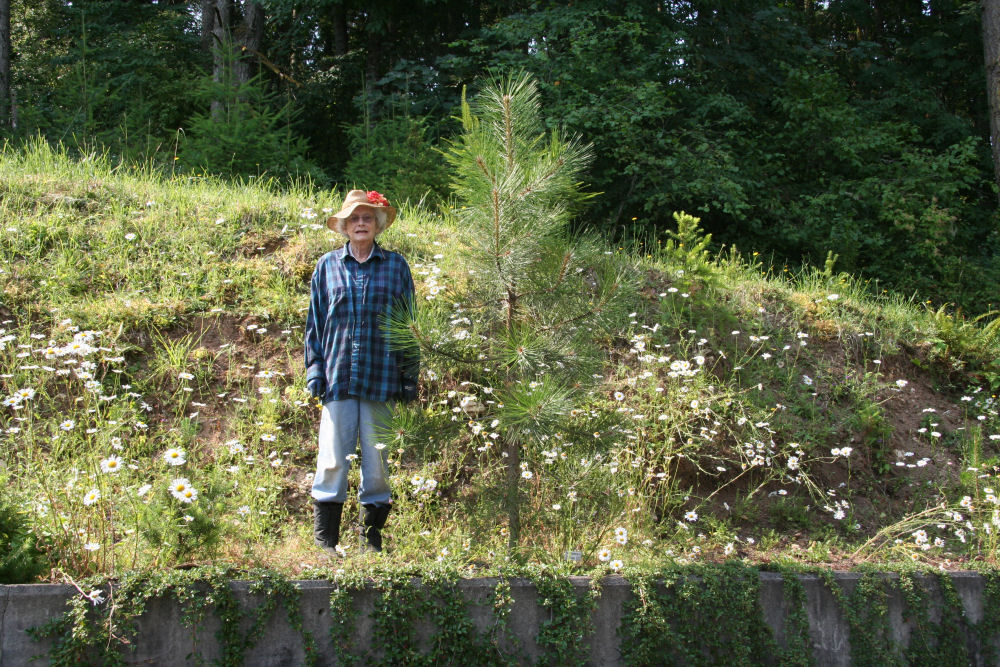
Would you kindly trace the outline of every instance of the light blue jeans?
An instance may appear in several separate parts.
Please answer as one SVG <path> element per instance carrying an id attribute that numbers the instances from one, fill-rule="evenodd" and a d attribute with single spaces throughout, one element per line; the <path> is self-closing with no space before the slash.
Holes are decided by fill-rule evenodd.
<path id="1" fill-rule="evenodd" d="M 359 499 L 362 504 L 389 504 L 391 500 L 391 491 L 388 484 L 387 463 L 388 449 L 376 449 L 377 439 L 375 429 L 385 423 L 389 416 L 389 408 L 387 403 L 355 398 L 328 401 L 324 404 L 319 429 L 317 467 L 311 493 L 313 499 L 319 502 L 346 502 L 348 489 L 348 474 L 351 463 L 347 456 L 355 454 L 359 440 L 361 449 L 361 462 Z"/>

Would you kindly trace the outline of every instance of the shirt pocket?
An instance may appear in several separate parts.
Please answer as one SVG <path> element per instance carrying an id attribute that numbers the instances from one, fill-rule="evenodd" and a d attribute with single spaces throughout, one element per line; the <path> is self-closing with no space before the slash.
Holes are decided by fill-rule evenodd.
<path id="1" fill-rule="evenodd" d="M 376 282 L 369 289 L 368 297 L 365 308 L 366 316 L 372 323 L 375 327 L 384 332 L 387 325 L 390 312 L 390 305 L 392 301 L 392 295 L 386 285 L 380 285 Z"/>
<path id="2" fill-rule="evenodd" d="M 344 286 L 336 285 L 329 289 L 329 308 L 331 320 L 346 322 L 349 316 L 351 307 L 350 298 L 350 289 Z"/>

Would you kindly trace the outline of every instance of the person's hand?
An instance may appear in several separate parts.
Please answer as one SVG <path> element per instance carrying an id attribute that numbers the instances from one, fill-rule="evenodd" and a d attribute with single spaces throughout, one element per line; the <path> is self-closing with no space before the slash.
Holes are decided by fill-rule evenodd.
<path id="1" fill-rule="evenodd" d="M 401 383 L 401 388 L 400 397 L 403 402 L 408 402 L 415 401 L 418 396 L 418 386 L 416 380 L 408 379 L 403 379 Z"/>
<path id="2" fill-rule="evenodd" d="M 322 399 L 326 392 L 326 383 L 324 379 L 320 377 L 316 377 L 307 381 L 307 389 L 311 396 L 314 398 Z"/>

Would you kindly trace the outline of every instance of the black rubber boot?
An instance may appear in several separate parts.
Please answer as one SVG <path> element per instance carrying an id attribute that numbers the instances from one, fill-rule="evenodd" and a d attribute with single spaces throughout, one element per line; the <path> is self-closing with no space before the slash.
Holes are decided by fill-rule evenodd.
<path id="1" fill-rule="evenodd" d="M 367 543 L 372 550 L 378 552 L 382 552 L 382 537 L 381 533 L 392 506 L 391 504 L 380 505 L 372 504 L 363 505 L 365 512 L 363 523 L 365 527 L 365 538 Z"/>
<path id="2" fill-rule="evenodd" d="M 343 504 L 334 502 L 322 502 L 314 501 L 314 543 L 328 554 L 339 558 L 340 554 L 336 549 L 338 543 Z"/>

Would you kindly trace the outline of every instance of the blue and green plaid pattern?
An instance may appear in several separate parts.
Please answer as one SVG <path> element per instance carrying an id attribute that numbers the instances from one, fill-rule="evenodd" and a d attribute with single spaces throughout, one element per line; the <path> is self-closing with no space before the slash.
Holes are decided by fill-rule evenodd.
<path id="1" fill-rule="evenodd" d="M 354 397 L 375 401 L 386 401 L 400 395 L 403 370 L 407 379 L 416 381 L 420 358 L 413 352 L 404 353 L 390 348 L 386 326 L 392 307 L 404 307 L 414 299 L 414 285 L 408 264 L 400 254 L 382 249 L 376 244 L 369 259 L 363 263 L 356 262 L 346 243 L 342 248 L 327 253 L 319 259 L 311 281 L 311 293 L 305 333 L 305 363 L 308 381 L 316 376 L 325 378 L 327 390 L 322 402 Z"/>

